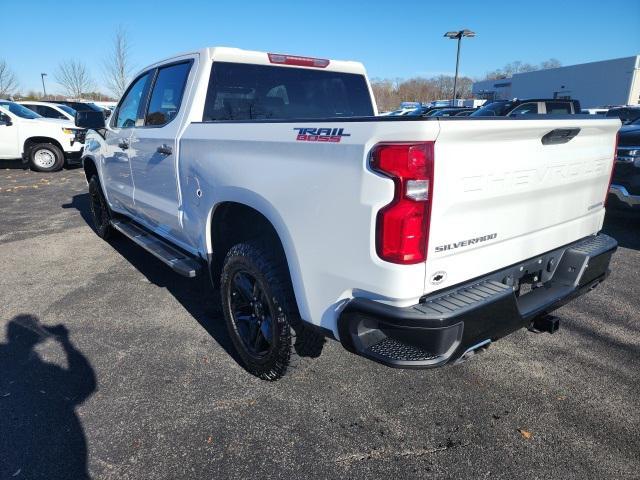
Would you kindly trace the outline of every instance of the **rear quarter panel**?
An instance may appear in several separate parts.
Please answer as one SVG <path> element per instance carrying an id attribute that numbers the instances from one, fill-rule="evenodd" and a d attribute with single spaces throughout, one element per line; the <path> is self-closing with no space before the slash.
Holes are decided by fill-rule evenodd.
<path id="1" fill-rule="evenodd" d="M 356 295 L 407 305 L 414 303 L 423 293 L 425 265 L 400 266 L 381 261 L 376 255 L 374 241 L 375 217 L 379 209 L 393 198 L 393 181 L 368 170 L 368 156 L 372 146 L 381 141 L 434 140 L 438 131 L 438 122 L 371 122 L 291 123 L 194 123 L 187 128 L 181 141 L 180 179 L 183 194 L 184 224 L 192 243 L 197 244 L 203 255 L 216 249 L 211 243 L 208 222 L 217 205 L 227 201 L 243 203 L 261 212 L 276 228 L 284 247 L 300 312 L 305 320 L 335 331 L 335 319 L 344 300 Z M 296 127 L 342 128 L 347 135 L 338 143 L 297 141 Z M 200 199 L 194 194 L 198 187 L 203 192 Z"/>

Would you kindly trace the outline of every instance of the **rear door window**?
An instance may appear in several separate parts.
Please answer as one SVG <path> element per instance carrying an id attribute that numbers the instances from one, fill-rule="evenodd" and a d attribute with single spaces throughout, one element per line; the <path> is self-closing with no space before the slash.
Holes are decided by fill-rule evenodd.
<path id="1" fill-rule="evenodd" d="M 145 124 L 151 126 L 161 126 L 167 124 L 176 116 L 179 111 L 188 75 L 191 67 L 191 62 L 186 62 L 165 67 L 160 68 L 157 75 L 151 95 L 148 111 L 145 118 Z"/>
<path id="2" fill-rule="evenodd" d="M 373 108 L 366 80 L 363 75 L 289 67 L 215 62 L 212 69 L 203 117 L 203 121 L 247 120 L 262 119 L 304 119 L 369 116 L 373 115 Z"/>

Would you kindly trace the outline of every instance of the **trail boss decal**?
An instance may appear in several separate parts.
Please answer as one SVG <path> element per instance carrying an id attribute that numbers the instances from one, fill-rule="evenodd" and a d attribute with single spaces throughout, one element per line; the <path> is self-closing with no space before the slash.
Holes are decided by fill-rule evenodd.
<path id="1" fill-rule="evenodd" d="M 344 128 L 293 128 L 293 130 L 298 131 L 296 141 L 326 142 L 339 143 L 343 137 L 347 137 L 351 135 L 344 132 Z"/>
<path id="2" fill-rule="evenodd" d="M 446 251 L 479 243 L 494 239 L 497 237 L 497 233 L 493 233 L 485 236 L 475 238 L 449 244 L 437 246 L 435 248 L 435 252 L 441 252 Z"/>

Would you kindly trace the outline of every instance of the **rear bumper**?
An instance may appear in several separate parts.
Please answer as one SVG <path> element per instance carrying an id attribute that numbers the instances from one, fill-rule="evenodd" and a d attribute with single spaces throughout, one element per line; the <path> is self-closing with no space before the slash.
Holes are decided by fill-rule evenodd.
<path id="1" fill-rule="evenodd" d="M 338 323 L 341 342 L 350 351 L 389 366 L 403 368 L 425 368 L 441 366 L 456 360 L 477 347 L 485 345 L 532 323 L 576 297 L 594 288 L 608 276 L 610 259 L 617 247 L 617 242 L 603 233 L 560 248 L 450 289 L 425 297 L 416 305 L 400 308 L 363 298 L 356 298 L 350 301 L 341 314 Z M 521 285 L 532 282 L 537 286 L 525 294 Z"/>
<path id="2" fill-rule="evenodd" d="M 609 190 L 609 194 L 616 198 L 620 202 L 625 205 L 632 208 L 640 208 L 640 195 L 636 195 L 630 194 L 626 188 L 622 185 L 612 184 Z"/>

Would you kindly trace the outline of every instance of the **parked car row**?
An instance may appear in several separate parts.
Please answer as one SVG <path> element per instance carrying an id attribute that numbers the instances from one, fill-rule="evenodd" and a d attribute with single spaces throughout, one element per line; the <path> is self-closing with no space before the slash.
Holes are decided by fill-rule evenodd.
<path id="1" fill-rule="evenodd" d="M 633 106 L 602 107 L 581 109 L 579 101 L 570 99 L 514 99 L 512 100 L 498 100 L 486 103 L 479 108 L 466 107 L 460 106 L 455 107 L 449 106 L 405 106 L 397 110 L 380 114 L 384 116 L 409 116 L 432 117 L 463 116 L 485 117 L 498 116 L 508 116 L 512 117 L 524 115 L 557 114 L 565 115 L 580 114 L 600 115 L 609 118 L 619 118 L 623 125 L 630 124 L 640 117 L 640 107 Z"/>
<path id="2" fill-rule="evenodd" d="M 115 106 L 111 104 L 97 105 L 89 102 L 67 101 L 44 101 L 0 101 L 0 159 L 21 159 L 36 171 L 57 171 L 67 164 L 79 163 L 83 147 L 85 130 L 74 127 L 77 112 L 100 112 L 107 120 Z M 443 106 L 405 105 L 401 109 L 381 115 L 433 117 L 466 117 L 517 116 L 539 114 L 591 114 L 610 118 L 619 117 L 624 126 L 620 131 L 616 167 L 613 175 L 609 198 L 610 207 L 640 209 L 640 107 L 629 106 L 617 107 L 604 107 L 581 109 L 578 100 L 562 99 L 515 99 L 510 101 L 502 100 L 487 103 L 479 108 Z M 56 128 L 51 125 L 51 121 L 63 126 Z"/>
<path id="3" fill-rule="evenodd" d="M 450 106 L 421 106 L 414 108 L 404 109 L 389 113 L 389 115 L 400 115 L 428 117 L 471 116 L 476 117 L 509 116 L 511 117 L 523 115 L 554 114 L 564 114 L 562 115 L 581 113 L 579 101 L 575 100 L 553 99 L 515 99 L 511 100 L 499 100 L 487 103 L 478 108 L 459 106 L 454 107 Z"/>
<path id="4" fill-rule="evenodd" d="M 476 110 L 475 108 L 465 107 L 439 106 L 417 106 L 419 107 L 404 108 L 394 111 L 381 114 L 383 116 L 417 116 L 421 117 L 440 116 L 467 116 Z"/>

